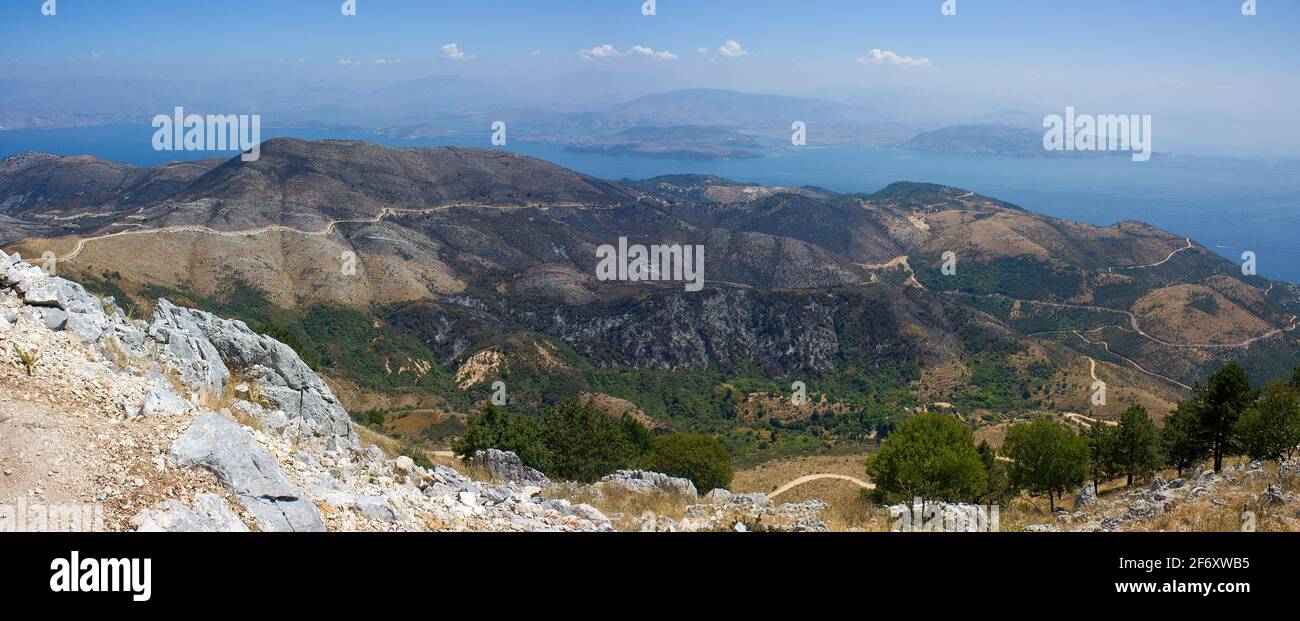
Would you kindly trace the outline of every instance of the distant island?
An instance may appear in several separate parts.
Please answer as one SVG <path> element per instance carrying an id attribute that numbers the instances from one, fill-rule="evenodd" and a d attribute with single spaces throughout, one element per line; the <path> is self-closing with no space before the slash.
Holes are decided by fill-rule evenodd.
<path id="1" fill-rule="evenodd" d="M 949 126 L 919 134 L 897 146 L 902 149 L 961 154 L 982 154 L 1045 157 L 1081 157 L 1130 156 L 1129 151 L 1047 151 L 1043 145 L 1043 130 L 1029 127 L 988 123 Z"/>
<path id="2" fill-rule="evenodd" d="M 688 125 L 665 127 L 633 127 L 608 136 L 590 137 L 567 147 L 569 151 L 617 156 L 634 156 L 671 159 L 704 160 L 754 158 L 762 157 L 764 149 L 756 139 L 728 127 Z"/>

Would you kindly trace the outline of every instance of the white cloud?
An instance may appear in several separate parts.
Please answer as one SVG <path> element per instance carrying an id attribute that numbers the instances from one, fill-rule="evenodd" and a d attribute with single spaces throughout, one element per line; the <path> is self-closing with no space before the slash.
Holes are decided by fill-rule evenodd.
<path id="1" fill-rule="evenodd" d="M 732 58 L 736 58 L 748 55 L 748 51 L 744 50 L 742 46 L 735 39 L 729 39 L 723 46 L 719 48 L 718 52 L 723 56 Z"/>
<path id="2" fill-rule="evenodd" d="M 442 57 L 457 61 L 466 60 L 470 58 L 463 50 L 461 50 L 456 42 L 452 42 L 441 46 L 440 48 Z"/>
<path id="3" fill-rule="evenodd" d="M 588 60 L 602 58 L 613 58 L 622 55 L 619 51 L 610 44 L 605 44 L 593 48 L 589 50 L 583 50 L 578 53 L 581 57 Z"/>
<path id="4" fill-rule="evenodd" d="M 709 48 L 707 47 L 702 47 L 704 46 L 697 48 L 697 52 L 700 54 L 705 54 L 709 53 Z"/>
<path id="5" fill-rule="evenodd" d="M 657 52 L 650 48 L 639 45 L 634 45 L 628 53 L 630 55 L 646 57 L 661 60 L 677 60 L 678 56 L 668 51 L 661 51 Z"/>
<path id="6" fill-rule="evenodd" d="M 899 66 L 931 66 L 931 61 L 927 58 L 923 58 L 915 59 L 909 56 L 903 56 L 891 51 L 876 48 L 872 49 L 869 56 L 857 59 L 858 64 L 883 64 Z"/>
<path id="7" fill-rule="evenodd" d="M 622 52 L 609 43 L 586 50 L 579 51 L 578 55 L 585 60 L 606 59 L 624 57 L 633 57 L 648 58 L 658 60 L 678 60 L 678 56 L 668 51 L 658 51 L 642 45 L 635 45 L 626 52 Z"/>
<path id="8" fill-rule="evenodd" d="M 100 53 L 96 52 L 91 52 L 90 57 L 91 58 L 97 60 L 102 59 L 102 55 Z"/>
<path id="9" fill-rule="evenodd" d="M 402 61 L 402 58 L 377 58 L 373 62 L 369 62 L 362 60 L 352 60 L 352 58 L 339 58 L 338 62 L 338 66 L 349 66 L 374 65 L 395 65 Z M 298 62 L 303 62 L 302 58 L 298 58 Z"/>

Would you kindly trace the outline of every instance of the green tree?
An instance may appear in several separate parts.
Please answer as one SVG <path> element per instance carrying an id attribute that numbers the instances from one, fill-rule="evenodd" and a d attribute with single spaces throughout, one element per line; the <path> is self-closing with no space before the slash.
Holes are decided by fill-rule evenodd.
<path id="1" fill-rule="evenodd" d="M 1208 454 L 1194 400 L 1180 404 L 1172 414 L 1165 418 L 1160 437 L 1163 454 L 1168 465 L 1173 466 L 1181 477 L 1185 471 L 1200 462 Z"/>
<path id="2" fill-rule="evenodd" d="M 1012 459 L 1011 477 L 1014 484 L 1034 495 L 1048 497 L 1050 510 L 1054 512 L 1056 498 L 1081 485 L 1088 475 L 1090 452 L 1087 440 L 1073 431 L 1047 418 L 1039 418 L 1031 422 L 1014 425 L 1009 430 L 1002 451 Z"/>
<path id="3" fill-rule="evenodd" d="M 923 503 L 928 500 L 968 501 L 977 499 L 986 492 L 987 476 L 969 428 L 953 419 L 936 413 L 922 413 L 898 425 L 881 444 L 879 451 L 867 461 L 866 471 L 876 484 L 876 496 L 886 502 L 907 502 L 914 498 L 921 498 Z"/>
<path id="4" fill-rule="evenodd" d="M 1300 395 L 1286 383 L 1275 381 L 1266 386 L 1259 400 L 1250 407 L 1237 423 L 1237 432 L 1244 450 L 1250 458 L 1263 460 L 1291 458 L 1300 444 Z M 1283 472 L 1279 462 L 1279 480 Z"/>
<path id="5" fill-rule="evenodd" d="M 645 428 L 629 418 L 616 419 L 590 405 L 581 404 L 575 401 L 566 401 L 545 412 L 542 417 L 542 441 L 550 455 L 550 470 L 542 470 L 550 476 L 589 483 L 617 470 L 635 466 L 642 456 L 639 440 L 644 437 L 639 430 Z"/>
<path id="6" fill-rule="evenodd" d="M 546 473 L 552 472 L 551 451 L 544 445 L 539 421 L 533 418 L 510 413 L 493 404 L 487 404 L 478 413 L 468 416 L 465 434 L 453 443 L 452 450 L 463 459 L 471 457 L 478 451 L 493 448 L 516 453 L 524 464 Z"/>
<path id="7" fill-rule="evenodd" d="M 650 450 L 643 463 L 645 469 L 691 480 L 702 494 L 717 488 L 728 488 L 733 477 L 732 456 L 716 437 L 687 433 L 675 433 L 654 438 Z"/>
<path id="8" fill-rule="evenodd" d="M 1289 384 L 1293 389 L 1300 390 L 1300 367 L 1296 367 L 1293 371 L 1290 380 Z"/>
<path id="9" fill-rule="evenodd" d="M 1102 482 L 1114 478 L 1121 472 L 1118 466 L 1116 457 L 1118 442 L 1118 427 L 1102 423 L 1092 424 L 1085 435 L 1088 440 L 1090 456 L 1089 467 L 1089 473 L 1095 489 L 1099 490 Z"/>
<path id="10" fill-rule="evenodd" d="M 1253 401 L 1253 395 L 1247 376 L 1240 366 L 1234 363 L 1227 365 L 1214 373 L 1204 386 L 1197 385 L 1197 395 L 1194 400 L 1198 402 L 1197 410 L 1205 441 L 1213 458 L 1213 468 L 1216 473 L 1221 471 L 1223 458 L 1239 450 L 1236 440 L 1235 429 L 1236 422 Z"/>
<path id="11" fill-rule="evenodd" d="M 1009 468 L 1006 462 L 999 460 L 996 452 L 987 441 L 982 440 L 977 447 L 979 455 L 987 476 L 986 492 L 983 497 L 983 501 L 987 504 L 1004 504 L 1017 495 L 1018 491 L 1011 482 Z"/>
<path id="12" fill-rule="evenodd" d="M 1115 461 L 1121 472 L 1127 476 L 1126 485 L 1132 487 L 1135 477 L 1143 478 L 1148 476 L 1158 468 L 1161 459 L 1159 441 L 1159 433 L 1144 407 L 1136 405 L 1127 409 L 1121 416 L 1121 420 L 1115 435 Z"/>

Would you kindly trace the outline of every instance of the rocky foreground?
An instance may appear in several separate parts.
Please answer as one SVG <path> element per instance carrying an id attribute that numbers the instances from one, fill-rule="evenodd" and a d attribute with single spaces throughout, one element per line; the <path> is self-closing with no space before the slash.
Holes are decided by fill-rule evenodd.
<path id="1" fill-rule="evenodd" d="M 155 531 L 608 531 L 618 529 L 673 531 L 777 529 L 825 531 L 821 502 L 776 505 L 763 494 L 735 494 L 716 489 L 701 499 L 690 481 L 642 471 L 622 471 L 592 486 L 552 482 L 508 453 L 490 450 L 470 462 L 485 480 L 475 480 L 448 466 L 422 467 L 410 456 L 389 456 L 377 446 L 363 446 L 346 412 L 328 386 L 288 346 L 251 330 L 247 325 L 160 300 L 150 321 L 128 316 L 111 298 L 101 299 L 74 282 L 49 275 L 15 256 L 0 255 L 0 505 L 18 502 L 56 506 L 93 504 L 97 529 Z M 643 511 L 635 515 L 606 515 L 589 503 L 570 501 L 631 495 L 661 496 L 686 507 L 678 518 Z"/>

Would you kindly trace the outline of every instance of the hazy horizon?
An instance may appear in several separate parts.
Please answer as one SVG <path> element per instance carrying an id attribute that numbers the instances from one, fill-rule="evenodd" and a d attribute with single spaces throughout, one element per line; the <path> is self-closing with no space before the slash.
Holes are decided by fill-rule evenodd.
<path id="1" fill-rule="evenodd" d="M 356 16 L 341 15 L 341 0 L 292 1 L 266 6 L 243 0 L 208 6 L 142 2 L 124 5 L 58 0 L 56 16 L 41 15 L 41 0 L 25 0 L 0 6 L 0 81 L 8 92 L 0 104 L 0 128 L 7 118 L 47 120 L 60 114 L 151 117 L 178 105 L 226 113 L 261 113 L 267 125 L 299 123 L 315 114 L 334 125 L 379 129 L 392 123 L 385 115 L 429 82 L 446 99 L 403 108 L 404 117 L 476 110 L 498 114 L 524 108 L 566 113 L 597 112 L 640 96 L 683 89 L 718 89 L 823 99 L 859 108 L 869 121 L 917 123 L 926 128 L 1006 117 L 1027 125 L 1071 106 L 1097 114 L 1150 114 L 1154 119 L 1156 150 L 1205 155 L 1300 157 L 1300 124 L 1289 114 L 1300 91 L 1300 49 L 1292 33 L 1300 22 L 1300 5 L 1262 2 L 1256 16 L 1241 15 L 1240 3 L 1098 2 L 1027 8 L 1021 3 L 956 1 L 957 15 L 941 15 L 942 1 L 684 2 L 657 0 L 655 16 L 642 15 L 642 0 L 612 2 L 568 1 L 530 4 L 496 1 L 439 5 L 421 2 L 358 0 Z"/>

